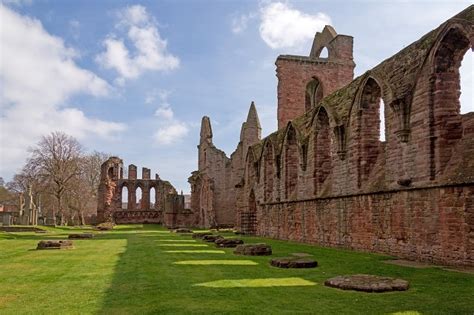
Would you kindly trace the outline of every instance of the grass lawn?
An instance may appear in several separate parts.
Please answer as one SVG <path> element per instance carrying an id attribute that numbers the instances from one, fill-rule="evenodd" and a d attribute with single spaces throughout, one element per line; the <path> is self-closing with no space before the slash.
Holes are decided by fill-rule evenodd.
<path id="1" fill-rule="evenodd" d="M 271 267 L 268 263 L 270 257 L 235 256 L 232 249 L 217 249 L 212 245 L 190 237 L 171 233 L 160 226 L 130 226 L 118 226 L 114 231 L 98 234 L 94 240 L 74 240 L 75 249 L 60 251 L 34 251 L 39 239 L 64 239 L 68 233 L 82 232 L 76 228 L 49 228 L 49 234 L 19 233 L 0 233 L 0 314 L 238 314 L 296 314 L 385 314 L 389 313 L 414 314 L 474 314 L 474 275 L 433 268 L 411 268 L 383 263 L 387 256 L 324 248 L 288 242 L 243 236 L 245 242 L 266 242 L 272 245 L 273 257 L 286 256 L 292 253 L 311 253 L 320 265 L 314 269 L 289 270 Z M 336 275 L 364 273 L 404 278 L 410 282 L 410 289 L 404 292 L 368 293 L 340 290 L 323 286 L 326 279 Z"/>

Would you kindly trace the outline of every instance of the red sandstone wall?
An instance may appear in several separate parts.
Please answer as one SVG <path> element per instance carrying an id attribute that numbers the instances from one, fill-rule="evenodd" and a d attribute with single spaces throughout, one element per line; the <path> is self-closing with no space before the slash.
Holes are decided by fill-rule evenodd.
<path id="1" fill-rule="evenodd" d="M 278 103 L 278 128 L 284 128 L 288 122 L 305 113 L 305 94 L 306 86 L 315 76 L 319 80 L 323 88 L 323 97 L 328 95 L 352 81 L 354 65 L 352 60 L 345 63 L 338 63 L 324 60 L 294 59 L 287 59 L 280 57 L 276 63 L 277 67 L 278 87 L 277 91 Z"/>
<path id="2" fill-rule="evenodd" d="M 405 258 L 446 264 L 473 265 L 474 235 L 474 117 L 472 112 L 461 116 L 459 100 L 459 67 L 464 53 L 473 45 L 474 5 L 453 18 L 344 87 L 323 99 L 320 103 L 250 149 L 261 153 L 246 161 L 243 187 L 239 189 L 238 226 L 243 232 L 278 238 L 346 248 L 387 253 Z M 285 79 L 294 82 L 283 86 L 280 79 L 279 92 L 283 104 L 302 103 L 304 85 L 297 78 L 306 66 L 301 62 L 301 70 L 289 71 Z M 386 141 L 378 141 L 379 106 L 384 106 Z M 290 112 L 297 107 L 288 106 L 283 108 L 288 117 L 298 112 Z M 324 108 L 328 115 L 330 125 L 320 116 Z M 275 175 L 271 181 L 265 178 L 266 173 Z M 385 104 L 377 105 L 381 96 Z"/>
<path id="3" fill-rule="evenodd" d="M 325 246 L 349 248 L 358 250 L 379 252 L 398 256 L 403 258 L 444 264 L 467 265 L 474 265 L 474 185 L 462 187 L 431 188 L 345 197 L 262 205 L 257 212 L 257 234 L 263 236 L 309 243 Z"/>

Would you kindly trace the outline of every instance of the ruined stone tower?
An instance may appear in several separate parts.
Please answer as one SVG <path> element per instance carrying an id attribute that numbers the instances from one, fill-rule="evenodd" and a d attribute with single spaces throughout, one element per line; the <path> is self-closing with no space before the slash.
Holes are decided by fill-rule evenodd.
<path id="1" fill-rule="evenodd" d="M 345 35 L 337 34 L 333 27 L 326 25 L 322 32 L 317 32 L 314 39 L 311 51 L 309 56 L 280 55 L 276 60 L 278 84 L 278 128 L 284 128 L 288 122 L 302 115 L 313 107 L 323 98 L 338 89 L 351 82 L 353 78 L 355 64 L 353 61 L 353 37 Z M 327 50 L 327 57 L 321 57 L 322 50 Z"/>
<path id="2" fill-rule="evenodd" d="M 142 178 L 138 178 L 137 167 L 131 163 L 128 168 L 128 178 L 123 178 L 123 163 L 121 159 L 117 157 L 111 157 L 101 165 L 101 176 L 98 191 L 98 200 L 97 219 L 98 223 L 109 222 L 113 222 L 118 224 L 141 223 L 161 223 L 167 226 L 172 227 L 183 225 L 190 225 L 194 224 L 194 218 L 191 212 L 184 208 L 184 196 L 178 195 L 174 187 L 167 181 L 163 180 L 155 173 L 155 179 L 151 179 L 151 171 L 147 168 L 142 168 Z M 126 188 L 127 195 L 127 202 L 122 204 L 122 196 Z M 136 192 L 139 188 L 141 191 L 141 199 L 137 201 Z M 151 192 L 153 189 L 155 193 L 155 197 L 151 199 Z"/>
<path id="3" fill-rule="evenodd" d="M 191 201 L 191 207 L 193 212 L 197 214 L 197 225 L 201 227 L 233 226 L 236 222 L 236 205 L 238 201 L 236 197 L 235 190 L 240 184 L 244 171 L 245 161 L 249 147 L 259 142 L 261 138 L 261 127 L 255 105 L 252 101 L 249 110 L 246 122 L 243 123 L 240 134 L 240 140 L 236 150 L 232 153 L 229 159 L 224 152 L 216 148 L 212 141 L 212 129 L 209 117 L 206 116 L 202 118 L 200 137 L 200 142 L 198 146 L 198 170 L 192 173 L 192 175 L 189 179 L 192 194 Z"/>

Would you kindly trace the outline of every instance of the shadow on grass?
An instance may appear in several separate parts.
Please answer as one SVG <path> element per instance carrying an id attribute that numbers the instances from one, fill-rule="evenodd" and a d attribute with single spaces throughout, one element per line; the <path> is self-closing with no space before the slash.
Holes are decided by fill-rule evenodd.
<path id="1" fill-rule="evenodd" d="M 355 314 L 368 313 L 372 314 L 393 313 L 405 310 L 412 310 L 424 313 L 469 313 L 474 305 L 471 298 L 474 287 L 474 277 L 449 273 L 435 269 L 416 269 L 386 264 L 382 262 L 387 256 L 318 247 L 282 241 L 242 236 L 246 243 L 265 241 L 273 247 L 275 256 L 285 257 L 293 253 L 308 253 L 317 259 L 320 267 L 309 270 L 287 270 L 269 267 L 269 257 L 244 257 L 233 255 L 231 249 L 224 249 L 225 254 L 182 252 L 178 245 L 174 252 L 168 252 L 169 246 L 159 246 L 160 235 L 167 235 L 167 239 L 174 238 L 191 241 L 191 237 L 172 233 L 165 234 L 159 231 L 138 229 L 137 233 L 126 233 L 130 230 L 118 229 L 106 236 L 112 238 L 125 238 L 127 242 L 126 248 L 120 255 L 115 266 L 113 277 L 103 299 L 100 314 L 190 314 L 195 313 L 218 314 L 257 313 L 278 314 L 283 312 L 332 314 L 349 313 Z M 411 289 L 407 291 L 378 294 L 337 290 L 323 286 L 325 280 L 338 275 L 364 273 L 403 278 L 410 281 Z"/>

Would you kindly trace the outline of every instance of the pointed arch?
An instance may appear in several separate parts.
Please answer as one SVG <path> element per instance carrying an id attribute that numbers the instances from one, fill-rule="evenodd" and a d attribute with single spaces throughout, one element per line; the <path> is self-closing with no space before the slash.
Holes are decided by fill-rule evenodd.
<path id="1" fill-rule="evenodd" d="M 121 197 L 120 200 L 121 204 L 120 209 L 128 209 L 128 195 L 129 197 L 128 187 L 125 185 L 123 185 L 120 190 Z"/>
<path id="2" fill-rule="evenodd" d="M 358 144 L 357 176 L 358 180 L 358 187 L 362 186 L 362 182 L 366 182 L 372 169 L 376 162 L 380 151 L 380 136 L 381 132 L 380 127 L 381 123 L 380 108 L 382 105 L 382 90 L 376 79 L 369 77 L 365 81 L 358 100 L 357 124 L 356 128 Z"/>
<path id="3" fill-rule="evenodd" d="M 135 195 L 136 205 L 135 209 L 139 210 L 143 210 L 143 190 L 141 186 L 139 185 L 138 185 L 135 190 Z"/>
<path id="4" fill-rule="evenodd" d="M 319 58 L 323 58 L 325 59 L 329 58 L 329 51 L 327 47 L 323 47 L 320 52 L 319 54 Z"/>
<path id="5" fill-rule="evenodd" d="M 157 198 L 156 188 L 153 186 L 151 186 L 149 192 L 149 206 L 150 210 L 155 210 L 157 209 L 156 204 L 156 196 Z"/>
<path id="6" fill-rule="evenodd" d="M 322 83 L 317 77 L 313 77 L 307 84 L 306 86 L 305 95 L 305 112 L 307 112 L 313 108 L 322 100 L 323 96 L 323 87 Z"/>
<path id="7" fill-rule="evenodd" d="M 284 145 L 283 150 L 284 148 L 285 170 L 285 199 L 290 199 L 296 197 L 298 177 L 298 171 L 299 159 L 297 137 L 296 130 L 290 122 L 285 137 Z"/>
<path id="8" fill-rule="evenodd" d="M 264 197 L 266 202 L 272 201 L 273 197 L 274 180 L 275 174 L 274 151 L 273 143 L 270 141 L 266 141 L 263 151 L 263 155 L 264 177 Z"/>
<path id="9" fill-rule="evenodd" d="M 320 107 L 316 116 L 314 127 L 313 155 L 314 157 L 314 194 L 317 195 L 320 191 L 322 186 L 331 172 L 332 166 L 332 142 L 331 131 L 328 114 L 324 107 Z"/>
<path id="10" fill-rule="evenodd" d="M 431 53 L 429 60 L 431 60 L 431 74 L 429 81 L 430 98 L 428 103 L 430 139 L 429 157 L 430 161 L 430 179 L 434 179 L 443 172 L 451 157 L 455 145 L 458 140 L 462 138 L 463 129 L 462 122 L 460 97 L 461 91 L 460 69 L 462 61 L 467 51 L 473 48 L 473 44 L 470 39 L 474 37 L 467 31 L 465 26 L 457 23 L 448 24 L 440 33 Z"/>
<path id="11" fill-rule="evenodd" d="M 252 189 L 249 194 L 247 207 L 246 211 L 242 212 L 241 215 L 241 220 L 242 232 L 245 234 L 249 234 L 254 235 L 256 234 L 257 226 L 257 206 L 255 194 L 253 189 Z"/>

